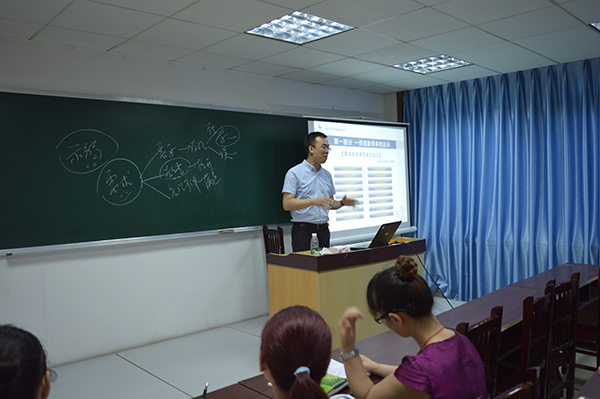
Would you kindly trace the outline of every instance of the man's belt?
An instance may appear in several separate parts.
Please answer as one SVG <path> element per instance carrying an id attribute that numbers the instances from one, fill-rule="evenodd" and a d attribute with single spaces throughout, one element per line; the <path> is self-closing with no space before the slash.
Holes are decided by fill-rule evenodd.
<path id="1" fill-rule="evenodd" d="M 312 228 L 318 230 L 322 230 L 327 228 L 328 227 L 328 223 L 320 224 L 316 224 L 304 222 L 294 222 L 294 224 L 296 224 L 300 226 L 302 228 Z"/>

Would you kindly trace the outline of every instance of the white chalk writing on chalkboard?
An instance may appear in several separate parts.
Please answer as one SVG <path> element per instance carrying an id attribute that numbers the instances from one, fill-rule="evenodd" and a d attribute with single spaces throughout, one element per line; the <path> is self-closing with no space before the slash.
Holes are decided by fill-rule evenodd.
<path id="1" fill-rule="evenodd" d="M 59 160 L 64 168 L 73 173 L 78 174 L 85 174 L 93 172 L 104 166 L 117 152 L 119 148 L 118 143 L 111 137 L 105 133 L 92 129 L 80 129 L 69 134 L 59 142 L 55 149 L 59 152 Z"/>
<path id="2" fill-rule="evenodd" d="M 208 138 L 193 139 L 179 146 L 168 143 L 157 143 L 155 152 L 142 170 L 131 160 L 123 157 L 114 158 L 119 149 L 119 143 L 106 133 L 93 129 L 81 129 L 70 133 L 55 147 L 59 154 L 59 161 L 65 169 L 74 174 L 87 174 L 101 169 L 96 182 L 96 194 L 111 205 L 120 206 L 131 204 L 138 197 L 144 187 L 150 188 L 161 196 L 170 200 L 186 195 L 199 195 L 222 182 L 211 158 L 216 156 L 223 161 L 233 160 L 237 153 L 231 149 L 240 140 L 240 132 L 234 125 L 215 126 L 208 122 L 207 127 Z"/>
<path id="3" fill-rule="evenodd" d="M 102 170 L 97 181 L 97 194 L 107 202 L 116 206 L 126 205 L 132 202 L 137 198 L 141 191 L 143 186 L 142 177 L 138 167 L 132 161 L 125 159 L 120 158 L 109 161 Z"/>

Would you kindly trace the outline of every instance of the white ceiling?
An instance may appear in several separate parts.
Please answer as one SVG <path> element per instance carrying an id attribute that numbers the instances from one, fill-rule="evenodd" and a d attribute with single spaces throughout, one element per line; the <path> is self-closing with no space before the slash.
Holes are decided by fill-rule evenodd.
<path id="1" fill-rule="evenodd" d="M 600 57 L 600 33 L 587 25 L 600 20 L 600 0 L 277 0 L 81 0 L 0 0 L 0 36 L 122 54 L 195 64 L 376 93 L 394 92 L 585 59 Z M 356 27 L 355 29 L 301 46 L 246 34 L 246 30 L 298 10 Z M 391 65 L 440 54 L 461 58 L 475 65 L 424 75 L 395 69 Z"/>

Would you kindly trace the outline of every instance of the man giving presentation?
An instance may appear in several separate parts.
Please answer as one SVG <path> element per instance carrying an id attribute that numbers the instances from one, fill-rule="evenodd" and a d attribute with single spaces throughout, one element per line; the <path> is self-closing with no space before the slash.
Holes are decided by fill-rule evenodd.
<path id="1" fill-rule="evenodd" d="M 282 191 L 283 197 L 283 208 L 291 213 L 293 225 L 292 230 L 292 248 L 294 252 L 309 250 L 312 233 L 317 233 L 321 247 L 330 247 L 330 232 L 328 226 L 328 213 L 331 208 L 335 210 L 345 206 L 356 206 L 359 202 L 345 196 L 340 200 L 334 200 L 335 190 L 331 174 L 321 166 L 326 162 L 330 149 L 326 134 L 319 132 L 312 132 L 306 136 L 304 143 L 306 158 L 303 162 L 289 169 L 286 174 Z"/>

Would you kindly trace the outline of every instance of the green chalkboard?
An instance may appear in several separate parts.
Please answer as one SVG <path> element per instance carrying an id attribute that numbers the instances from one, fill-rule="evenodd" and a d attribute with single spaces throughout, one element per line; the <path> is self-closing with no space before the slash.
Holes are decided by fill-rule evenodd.
<path id="1" fill-rule="evenodd" d="M 203 231 L 289 222 L 290 215 L 281 208 L 281 189 L 286 170 L 303 159 L 302 141 L 307 130 L 306 120 L 295 117 L 132 102 L 99 100 L 0 92 L 0 249 L 10 249 Z"/>

